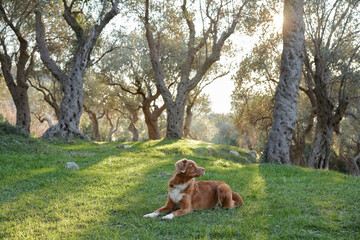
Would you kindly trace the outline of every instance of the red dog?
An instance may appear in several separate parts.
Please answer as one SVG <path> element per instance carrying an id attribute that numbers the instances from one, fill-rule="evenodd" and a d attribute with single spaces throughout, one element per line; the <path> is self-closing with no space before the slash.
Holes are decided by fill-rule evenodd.
<path id="1" fill-rule="evenodd" d="M 172 212 L 161 219 L 171 219 L 176 216 L 179 216 L 190 213 L 194 210 L 212 208 L 219 204 L 224 208 L 232 209 L 234 207 L 241 206 L 243 205 L 243 201 L 239 194 L 232 191 L 230 187 L 226 183 L 218 181 L 200 181 L 196 182 L 194 178 L 203 176 L 205 172 L 205 168 L 198 167 L 194 161 L 185 159 L 182 159 L 175 163 L 176 170 L 169 182 L 169 188 L 168 199 L 166 205 L 152 213 L 144 215 L 145 218 L 152 218 L 157 216 L 162 213 Z"/>

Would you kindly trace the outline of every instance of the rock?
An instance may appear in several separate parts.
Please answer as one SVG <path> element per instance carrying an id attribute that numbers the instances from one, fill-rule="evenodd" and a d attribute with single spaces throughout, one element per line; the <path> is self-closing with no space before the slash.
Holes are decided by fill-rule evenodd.
<path id="1" fill-rule="evenodd" d="M 72 162 L 67 162 L 65 168 L 66 169 L 70 169 L 79 170 L 79 167 L 76 163 Z"/>
<path id="2" fill-rule="evenodd" d="M 249 151 L 247 154 L 251 155 L 253 158 L 257 159 L 257 153 L 254 151 Z"/>
<path id="3" fill-rule="evenodd" d="M 117 148 L 124 149 L 128 149 L 134 147 L 130 145 L 118 145 Z"/>
<path id="4" fill-rule="evenodd" d="M 235 155 L 240 155 L 239 152 L 238 152 L 234 150 L 230 150 L 229 152 Z"/>

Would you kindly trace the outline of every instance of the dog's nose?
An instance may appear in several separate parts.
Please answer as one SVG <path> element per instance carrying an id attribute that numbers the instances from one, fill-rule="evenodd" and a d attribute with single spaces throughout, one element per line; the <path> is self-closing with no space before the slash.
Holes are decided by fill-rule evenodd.
<path id="1" fill-rule="evenodd" d="M 201 175 L 203 176 L 205 173 L 205 169 L 203 168 L 201 168 Z"/>

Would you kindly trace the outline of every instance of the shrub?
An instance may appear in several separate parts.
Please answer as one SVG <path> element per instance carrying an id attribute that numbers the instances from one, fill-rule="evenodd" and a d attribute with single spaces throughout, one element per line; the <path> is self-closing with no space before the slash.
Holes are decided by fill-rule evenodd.
<path id="1" fill-rule="evenodd" d="M 10 134 L 17 135 L 25 137 L 29 137 L 29 136 L 22 128 L 18 126 L 14 126 L 9 123 L 3 116 L 4 115 L 0 114 L 0 135 L 8 135 Z"/>

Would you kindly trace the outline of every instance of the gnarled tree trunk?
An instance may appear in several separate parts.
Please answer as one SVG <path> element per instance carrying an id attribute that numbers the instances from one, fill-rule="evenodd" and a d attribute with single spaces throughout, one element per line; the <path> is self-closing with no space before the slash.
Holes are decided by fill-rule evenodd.
<path id="1" fill-rule="evenodd" d="M 107 110 L 105 110 L 105 116 L 107 119 L 110 125 L 110 129 L 109 130 L 105 141 L 110 142 L 111 142 L 112 138 L 112 135 L 118 130 L 120 121 L 120 117 L 118 117 L 116 121 L 116 125 L 114 127 L 114 125 L 111 118 L 109 114 L 109 111 Z"/>
<path id="2" fill-rule="evenodd" d="M 25 132 L 30 133 L 30 125 L 31 119 L 29 102 L 28 95 L 28 86 L 27 82 L 29 78 L 29 75 L 33 68 L 34 63 L 33 58 L 35 48 L 30 55 L 28 52 L 28 42 L 21 33 L 21 23 L 14 24 L 12 16 L 9 18 L 3 6 L 3 2 L 0 0 L 0 19 L 4 20 L 4 25 L 9 27 L 15 35 L 19 43 L 19 54 L 17 58 L 16 69 L 16 77 L 13 76 L 12 71 L 12 58 L 8 52 L 8 47 L 15 47 L 9 43 L 11 41 L 6 42 L 6 39 L 0 36 L 0 46 L 2 47 L 2 51 L 0 51 L 0 63 L 4 78 L 11 95 L 16 107 L 16 125 L 22 128 Z M 30 11 L 27 8 L 26 11 Z"/>
<path id="3" fill-rule="evenodd" d="M 88 113 L 89 117 L 91 120 L 93 124 L 93 128 L 94 140 L 97 141 L 101 141 L 99 131 L 99 126 L 98 119 L 96 113 L 87 108 L 85 104 L 84 106 L 84 111 Z"/>
<path id="4" fill-rule="evenodd" d="M 261 163 L 273 163 L 290 164 L 290 155 L 289 157 L 291 143 L 297 117 L 297 107 L 299 83 L 301 79 L 305 43 L 304 32 L 303 9 L 303 0 L 294 0 L 296 1 L 285 0 L 284 5 L 283 43 L 283 50 L 281 58 L 281 65 L 280 80 L 276 89 L 275 96 L 275 103 L 273 115 L 273 123 L 260 160 Z"/>
<path id="5" fill-rule="evenodd" d="M 181 101 L 177 100 L 179 101 L 173 101 L 169 103 L 167 103 L 167 109 L 166 107 L 167 115 L 167 127 L 166 138 L 180 138 L 182 137 L 182 133 L 184 116 L 185 104 L 185 100 Z"/>
<path id="6" fill-rule="evenodd" d="M 30 133 L 30 121 L 31 123 L 30 109 L 28 95 L 28 86 L 26 82 L 26 79 L 17 77 L 17 84 L 15 84 L 13 77 L 10 72 L 11 66 L 10 64 L 9 68 L 10 66 L 9 71 L 5 70 L 7 68 L 6 63 L 2 61 L 1 53 L 0 56 L 0 60 L 4 75 L 5 81 L 7 85 L 13 100 L 15 104 L 16 110 L 16 125 L 22 128 L 25 132 Z"/>
<path id="7" fill-rule="evenodd" d="M 339 104 L 334 114 L 333 113 L 334 107 L 330 95 L 330 71 L 323 59 L 320 53 L 320 44 L 317 48 L 315 59 L 315 68 L 316 66 L 314 81 L 315 79 L 315 87 L 314 91 L 317 103 L 317 121 L 314 140 L 313 139 L 312 148 L 307 165 L 312 168 L 323 169 L 329 169 L 329 160 L 333 136 L 333 131 L 339 133 L 339 124 L 349 103 L 347 98 L 340 99 Z"/>
<path id="8" fill-rule="evenodd" d="M 138 115 L 138 109 L 129 109 L 130 115 L 129 120 L 130 118 L 130 124 L 128 128 L 128 129 L 132 134 L 133 135 L 132 140 L 133 142 L 137 142 L 139 139 L 139 132 L 135 125 L 139 118 Z"/>
<path id="9" fill-rule="evenodd" d="M 310 132 L 313 126 L 313 121 L 315 114 L 313 110 L 312 111 L 310 116 L 309 116 L 307 128 L 301 132 L 296 136 L 294 132 L 293 139 L 294 145 L 291 146 L 290 153 L 290 160 L 292 165 L 300 166 L 302 167 L 306 167 L 307 165 L 306 160 L 304 154 L 306 146 L 306 137 Z"/>
<path id="10" fill-rule="evenodd" d="M 305 76 L 308 85 L 308 89 L 304 89 L 300 87 L 301 91 L 305 92 L 309 99 L 311 104 L 311 111 L 306 128 L 302 131 L 297 133 L 298 132 L 294 132 L 293 137 L 293 141 L 294 145 L 291 146 L 290 153 L 290 160 L 292 165 L 295 165 L 305 167 L 307 166 L 307 163 L 304 154 L 306 146 L 306 137 L 311 131 L 313 127 L 314 123 L 314 119 L 317 111 L 316 108 L 316 100 L 312 87 L 312 82 L 311 78 L 308 77 L 310 76 Z"/>
<path id="11" fill-rule="evenodd" d="M 14 97 L 12 93 L 13 98 L 16 108 L 16 125 L 21 127 L 23 129 L 28 133 L 30 133 L 30 125 L 31 121 L 30 110 L 28 95 L 27 91 L 28 87 L 24 86 L 25 87 L 17 87 L 16 94 Z"/>
<path id="12" fill-rule="evenodd" d="M 360 171 L 359 167 L 358 162 L 360 159 L 360 135 L 356 140 L 350 139 L 353 141 L 352 142 L 356 143 L 355 149 L 355 153 L 353 155 L 352 150 L 353 146 L 346 144 L 346 142 L 343 138 L 340 142 L 339 156 L 345 163 L 347 167 L 348 173 L 354 176 L 356 176 L 360 177 Z"/>
<path id="13" fill-rule="evenodd" d="M 158 119 L 153 119 L 151 115 L 152 114 L 144 114 L 145 118 L 145 122 L 148 130 L 148 135 L 149 139 L 154 140 L 160 139 L 161 137 L 160 130 L 158 122 Z"/>
<path id="14" fill-rule="evenodd" d="M 151 103 L 155 97 L 155 100 L 160 94 L 156 93 L 153 97 L 143 99 L 142 108 L 143 114 L 144 112 L 145 121 L 148 131 L 148 135 L 149 139 L 154 140 L 160 139 L 161 137 L 160 129 L 159 125 L 158 120 L 160 116 L 165 109 L 165 105 L 159 108 L 155 104 L 153 112 L 152 110 L 151 112 Z"/>
<path id="15" fill-rule="evenodd" d="M 116 16 L 119 10 L 117 9 L 118 1 L 112 2 L 112 9 L 105 14 L 105 10 L 106 2 L 104 2 L 103 9 L 98 24 L 95 24 L 90 30 L 87 36 L 86 32 L 77 21 L 72 12 L 73 3 L 69 6 L 67 5 L 67 1 L 63 0 L 64 6 L 64 17 L 68 25 L 72 28 L 76 35 L 78 44 L 71 63 L 71 71 L 67 74 L 62 71 L 51 57 L 45 43 L 45 34 L 44 25 L 39 11 L 35 11 L 36 17 L 36 39 L 42 60 L 45 66 L 50 70 L 53 75 L 61 84 L 64 95 L 60 105 L 60 112 L 58 122 L 58 124 L 50 128 L 43 134 L 43 138 L 51 139 L 54 136 L 59 136 L 70 140 L 74 137 L 83 138 L 89 138 L 79 130 L 79 125 L 83 104 L 83 76 L 88 64 L 89 58 L 99 36 L 104 28 L 111 19 Z"/>
<path id="16" fill-rule="evenodd" d="M 186 113 L 184 125 L 184 131 L 183 135 L 185 138 L 190 137 L 191 137 L 191 127 L 193 116 L 192 108 L 193 104 L 192 105 L 191 103 L 186 106 Z"/>

